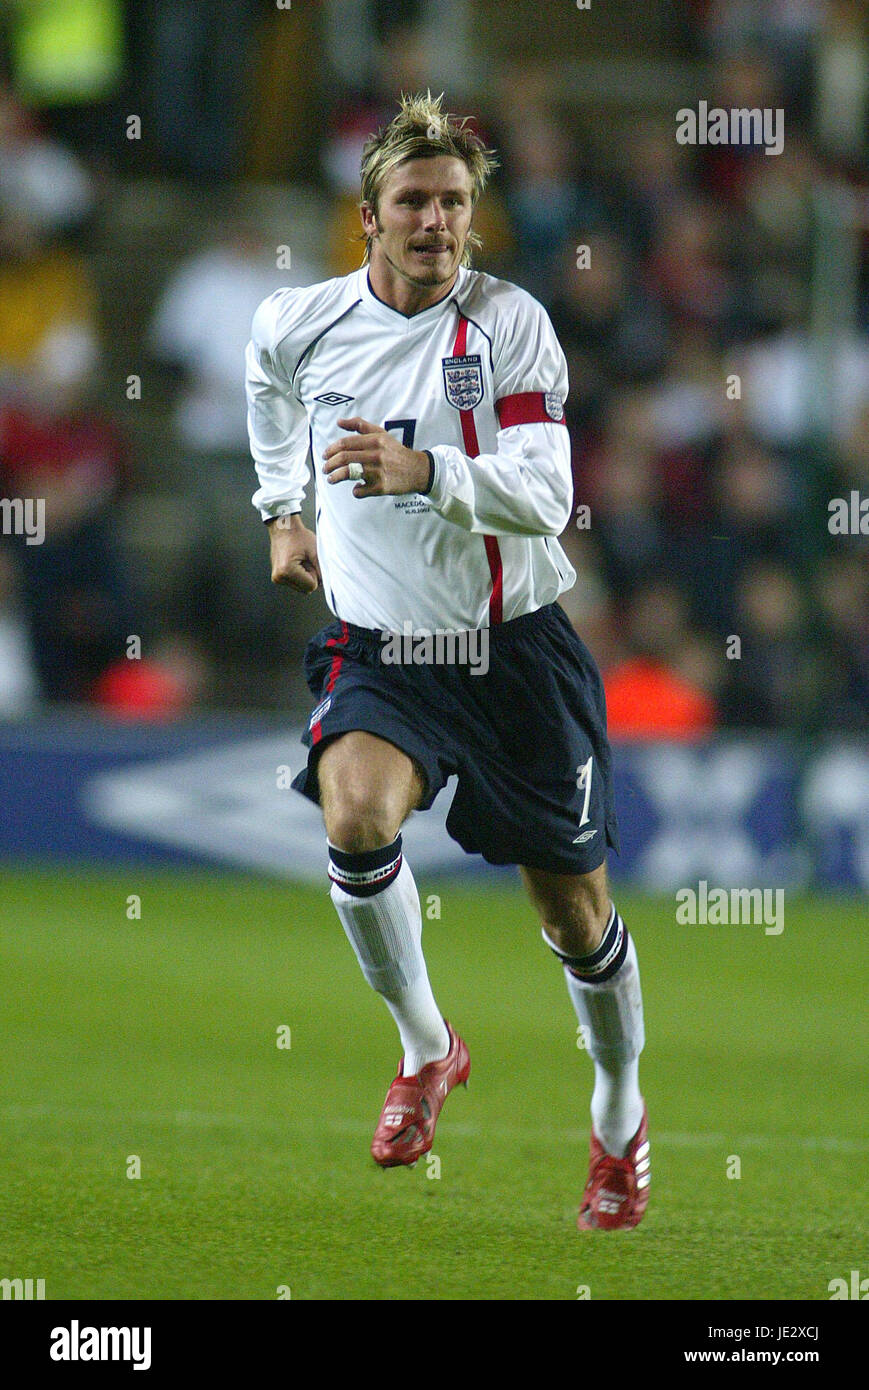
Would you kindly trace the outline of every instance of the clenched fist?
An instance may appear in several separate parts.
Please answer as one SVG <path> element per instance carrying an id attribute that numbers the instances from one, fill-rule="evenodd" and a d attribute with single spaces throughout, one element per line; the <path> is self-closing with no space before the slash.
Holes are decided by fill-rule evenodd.
<path id="1" fill-rule="evenodd" d="M 320 586 L 322 579 L 318 562 L 315 534 L 303 525 L 299 514 L 280 517 L 269 524 L 271 555 L 271 578 L 273 583 L 287 585 L 303 593 L 313 592 Z"/>

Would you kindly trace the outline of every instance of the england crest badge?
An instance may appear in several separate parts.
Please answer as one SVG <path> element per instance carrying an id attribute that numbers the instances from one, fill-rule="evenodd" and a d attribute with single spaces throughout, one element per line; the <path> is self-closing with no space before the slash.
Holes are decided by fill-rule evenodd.
<path id="1" fill-rule="evenodd" d="M 479 354 L 449 357 L 442 360 L 446 400 L 455 408 L 461 411 L 475 409 L 483 399 L 483 380 L 481 358 Z"/>

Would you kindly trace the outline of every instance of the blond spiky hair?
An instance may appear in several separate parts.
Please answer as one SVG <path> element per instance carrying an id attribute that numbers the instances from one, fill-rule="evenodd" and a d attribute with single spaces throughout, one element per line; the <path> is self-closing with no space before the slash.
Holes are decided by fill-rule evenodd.
<path id="1" fill-rule="evenodd" d="M 476 204 L 497 164 L 494 154 L 469 126 L 470 117 L 459 117 L 442 110 L 443 92 L 435 99 L 429 90 L 425 95 L 401 94 L 399 112 L 390 123 L 368 138 L 364 146 L 361 164 L 361 202 L 368 204 L 377 216 L 379 195 L 387 176 L 400 164 L 409 159 L 445 155 L 462 159 L 469 171 L 472 183 L 472 203 Z M 472 249 L 483 244 L 474 231 L 468 233 L 461 265 L 470 266 Z M 369 259 L 370 238 L 366 237 L 363 263 Z"/>

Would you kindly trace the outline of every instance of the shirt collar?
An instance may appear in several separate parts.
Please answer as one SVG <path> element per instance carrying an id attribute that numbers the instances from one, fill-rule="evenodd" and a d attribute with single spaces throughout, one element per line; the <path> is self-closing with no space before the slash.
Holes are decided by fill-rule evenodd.
<path id="1" fill-rule="evenodd" d="M 447 311 L 455 298 L 464 288 L 468 273 L 466 268 L 460 267 L 456 280 L 449 294 L 432 306 L 408 317 L 388 305 L 377 296 L 371 288 L 368 276 L 368 263 L 358 270 L 358 292 L 366 308 L 380 321 L 392 327 L 394 331 L 410 333 L 422 326 L 429 325 Z"/>

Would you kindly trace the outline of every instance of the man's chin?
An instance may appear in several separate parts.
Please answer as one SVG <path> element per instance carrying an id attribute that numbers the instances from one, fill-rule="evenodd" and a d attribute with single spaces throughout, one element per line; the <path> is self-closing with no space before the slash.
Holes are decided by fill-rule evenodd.
<path id="1" fill-rule="evenodd" d="M 408 279 L 416 284 L 430 287 L 448 283 L 454 277 L 457 267 L 452 264 L 448 269 L 433 262 L 431 265 L 416 264 L 406 268 L 405 273 Z"/>

